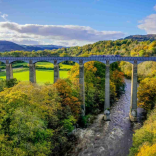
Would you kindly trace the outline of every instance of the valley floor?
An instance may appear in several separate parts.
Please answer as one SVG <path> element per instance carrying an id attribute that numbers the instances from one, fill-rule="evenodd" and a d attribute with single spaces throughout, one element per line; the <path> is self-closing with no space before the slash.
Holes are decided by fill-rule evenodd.
<path id="1" fill-rule="evenodd" d="M 47 82 L 52 84 L 54 81 L 54 75 L 53 64 L 45 62 L 40 62 L 35 65 L 39 68 L 37 69 L 36 70 L 36 79 L 38 84 L 42 84 L 47 83 Z M 13 68 L 13 77 L 17 79 L 17 80 L 24 81 L 29 81 L 29 68 L 21 67 L 17 67 L 19 68 Z M 60 68 L 59 75 L 60 73 L 60 78 L 67 78 L 68 76 L 68 71 L 73 67 L 72 65 L 68 65 L 62 64 Z M 4 79 L 5 81 L 6 77 L 6 70 L 4 69 L 2 69 L 0 73 L 0 79 Z M 22 63 L 21 65 L 26 65 L 26 63 Z M 20 65 L 20 63 L 15 64 L 18 65 Z"/>

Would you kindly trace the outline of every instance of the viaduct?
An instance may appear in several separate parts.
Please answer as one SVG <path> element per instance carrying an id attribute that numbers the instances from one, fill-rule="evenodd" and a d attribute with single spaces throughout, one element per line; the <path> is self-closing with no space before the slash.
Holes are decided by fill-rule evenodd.
<path id="1" fill-rule="evenodd" d="M 156 61 L 156 57 L 130 57 L 110 56 L 92 56 L 90 57 L 0 57 L 0 61 L 6 64 L 6 79 L 8 80 L 12 78 L 13 78 L 13 76 L 12 63 L 16 61 L 23 61 L 29 63 L 29 78 L 30 82 L 35 83 L 36 83 L 35 63 L 44 61 L 46 62 L 50 62 L 54 64 L 54 82 L 56 82 L 59 77 L 59 63 L 65 61 L 71 61 L 75 62 L 79 64 L 79 76 L 80 90 L 80 94 L 82 105 L 82 114 L 84 117 L 85 113 L 85 97 L 84 76 L 84 63 L 91 61 L 98 61 L 103 63 L 106 64 L 105 85 L 105 92 L 104 115 L 104 119 L 109 121 L 110 117 L 110 71 L 109 73 L 110 64 L 117 61 L 123 61 L 130 62 L 132 65 L 132 69 L 131 98 L 130 118 L 131 121 L 137 121 L 137 65 L 142 62 L 147 61 Z"/>

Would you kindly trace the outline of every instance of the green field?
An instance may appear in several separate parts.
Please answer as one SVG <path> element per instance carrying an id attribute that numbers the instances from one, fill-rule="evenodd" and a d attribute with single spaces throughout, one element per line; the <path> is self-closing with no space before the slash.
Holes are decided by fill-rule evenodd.
<path id="1" fill-rule="evenodd" d="M 36 63 L 36 66 L 39 67 L 44 67 L 48 69 L 36 69 L 36 80 L 38 84 L 43 84 L 47 82 L 53 83 L 54 81 L 54 69 L 53 71 L 54 65 L 52 63 L 44 62 L 40 62 Z M 17 80 L 24 81 L 29 81 L 29 68 L 13 68 L 13 77 L 17 79 Z M 68 71 L 74 66 L 70 65 L 60 64 L 60 68 L 59 75 L 60 73 L 60 78 L 67 78 L 68 76 Z M 6 73 L 5 71 L 1 71 L 0 74 L 0 79 L 6 79 Z M 22 66 L 23 65 L 27 65 L 27 63 L 21 63 L 16 63 L 16 66 L 19 66 L 19 64 Z"/>

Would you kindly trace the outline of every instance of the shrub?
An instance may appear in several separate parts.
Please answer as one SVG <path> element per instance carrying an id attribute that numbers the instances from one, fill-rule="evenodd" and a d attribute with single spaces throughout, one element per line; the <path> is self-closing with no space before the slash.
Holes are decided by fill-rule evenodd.
<path id="1" fill-rule="evenodd" d="M 129 156 L 133 156 L 137 154 L 139 155 L 137 156 L 142 156 L 141 154 L 144 151 L 144 155 L 142 155 L 149 156 L 147 155 L 145 155 L 145 153 L 149 153 L 149 155 L 150 156 L 152 156 L 153 153 L 153 156 L 156 151 L 154 150 L 153 152 L 149 150 L 151 149 L 151 150 L 155 148 L 156 147 L 155 143 L 156 145 L 156 134 L 155 136 L 156 132 L 156 107 L 149 115 L 148 119 L 145 122 L 142 128 L 138 130 L 136 130 L 136 132 L 133 136 L 133 145 L 131 149 L 130 148 L 130 152 Z M 146 147 L 148 148 L 145 148 Z M 151 152 L 151 155 L 150 154 Z"/>
<path id="2" fill-rule="evenodd" d="M 67 120 L 66 118 L 63 122 L 63 125 L 65 129 L 68 133 L 73 131 L 74 130 L 74 126 L 72 126 L 76 123 L 76 119 L 72 116 L 69 116 Z"/>
<path id="3" fill-rule="evenodd" d="M 16 78 L 12 78 L 14 79 L 6 80 L 6 87 L 10 88 L 11 87 L 12 87 L 17 84 L 18 84 L 18 82 Z"/>

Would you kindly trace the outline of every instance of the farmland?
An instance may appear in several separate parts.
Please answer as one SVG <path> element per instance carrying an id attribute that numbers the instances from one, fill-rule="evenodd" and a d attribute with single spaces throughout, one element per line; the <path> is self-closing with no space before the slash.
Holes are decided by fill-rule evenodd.
<path id="1" fill-rule="evenodd" d="M 48 82 L 49 83 L 53 83 L 54 81 L 54 65 L 52 63 L 46 62 L 40 62 L 36 63 L 36 80 L 38 84 L 43 84 Z M 26 63 L 15 63 L 11 66 L 13 66 L 13 77 L 20 81 L 29 81 L 29 71 L 28 64 Z M 59 75 L 60 73 L 60 78 L 67 78 L 68 76 L 68 72 L 72 67 L 72 65 L 60 64 L 60 70 Z M 0 79 L 6 79 L 6 75 L 5 66 L 4 64 L 1 64 L 0 68 L 3 70 L 0 73 Z"/>

